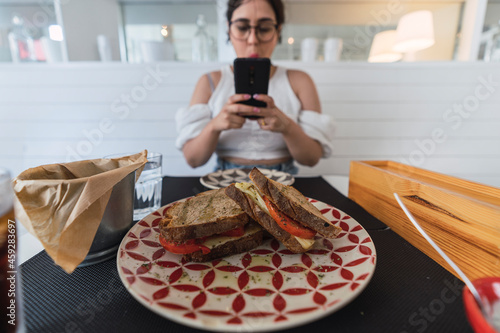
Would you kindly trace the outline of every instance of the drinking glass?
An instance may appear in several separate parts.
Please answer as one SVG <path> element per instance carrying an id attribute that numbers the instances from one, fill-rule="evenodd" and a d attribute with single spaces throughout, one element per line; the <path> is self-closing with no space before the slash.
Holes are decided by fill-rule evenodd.
<path id="1" fill-rule="evenodd" d="M 153 152 L 149 152 L 147 156 L 148 161 L 145 166 L 135 186 L 134 211 L 134 220 L 139 220 L 143 218 L 161 207 L 162 176 L 162 154 Z"/>
<path id="2" fill-rule="evenodd" d="M 21 282 L 16 280 L 18 279 L 16 260 L 17 247 L 16 228 L 14 217 L 13 204 L 13 196 L 10 173 L 6 169 L 0 168 L 0 306 L 1 308 L 0 313 L 2 317 L 0 321 L 0 332 L 15 332 L 19 321 L 20 312 L 19 299 L 19 291 L 17 287 Z"/>
<path id="3" fill-rule="evenodd" d="M 148 161 L 145 165 L 140 177 L 135 184 L 134 209 L 133 220 L 136 221 L 140 220 L 149 214 L 155 211 L 161 207 L 162 177 L 162 154 L 155 152 L 148 152 L 147 159 Z M 134 153 L 124 153 L 122 154 L 116 154 L 105 156 L 105 158 L 116 158 L 131 155 Z"/>

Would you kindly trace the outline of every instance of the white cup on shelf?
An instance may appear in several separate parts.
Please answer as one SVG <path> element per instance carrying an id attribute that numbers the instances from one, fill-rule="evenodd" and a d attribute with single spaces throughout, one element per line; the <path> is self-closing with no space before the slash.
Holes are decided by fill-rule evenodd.
<path id="1" fill-rule="evenodd" d="M 335 62 L 340 61 L 343 45 L 343 40 L 340 38 L 327 38 L 324 43 L 324 58 L 325 62 Z"/>
<path id="2" fill-rule="evenodd" d="M 301 43 L 301 60 L 304 62 L 312 62 L 316 61 L 317 56 L 318 44 L 318 40 L 315 38 L 309 37 L 304 39 L 303 39 Z"/>

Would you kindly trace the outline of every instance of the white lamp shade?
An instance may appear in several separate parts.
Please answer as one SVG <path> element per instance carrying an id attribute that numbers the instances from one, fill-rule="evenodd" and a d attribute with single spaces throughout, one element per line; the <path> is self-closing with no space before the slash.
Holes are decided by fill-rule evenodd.
<path id="1" fill-rule="evenodd" d="M 394 51 L 393 49 L 396 38 L 396 30 L 387 30 L 376 34 L 373 40 L 368 59 L 368 62 L 394 62 L 399 60 L 402 58 L 402 54 Z"/>
<path id="2" fill-rule="evenodd" d="M 435 44 L 433 17 L 432 12 L 424 10 L 409 13 L 405 15 L 399 20 L 397 28 L 396 41 L 394 47 L 394 51 L 403 53 L 414 52 L 425 49 Z"/>

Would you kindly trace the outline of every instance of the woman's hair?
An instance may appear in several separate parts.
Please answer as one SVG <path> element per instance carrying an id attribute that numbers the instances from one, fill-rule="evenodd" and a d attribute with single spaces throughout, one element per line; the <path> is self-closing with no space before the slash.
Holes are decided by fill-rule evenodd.
<path id="1" fill-rule="evenodd" d="M 285 19 L 284 10 L 284 6 L 282 0 L 266 0 L 270 5 L 275 13 L 277 25 L 280 26 L 284 23 Z M 250 0 L 229 0 L 226 15 L 228 23 L 231 21 L 234 11 L 245 2 Z M 279 42 L 281 42 L 281 34 L 279 34 Z M 228 37 L 229 39 L 229 34 Z"/>

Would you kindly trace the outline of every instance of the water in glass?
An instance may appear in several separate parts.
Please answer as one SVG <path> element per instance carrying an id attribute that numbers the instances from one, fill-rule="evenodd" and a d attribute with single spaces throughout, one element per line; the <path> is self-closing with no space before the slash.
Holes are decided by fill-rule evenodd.
<path id="1" fill-rule="evenodd" d="M 162 177 L 161 170 L 161 160 L 159 161 L 148 161 L 145 166 L 138 181 L 137 182 L 135 188 L 134 213 L 134 220 L 139 220 L 151 213 L 160 208 L 161 204 Z"/>

